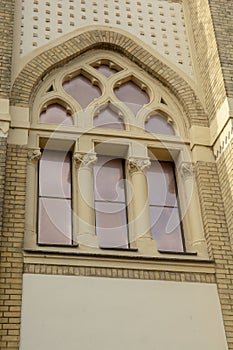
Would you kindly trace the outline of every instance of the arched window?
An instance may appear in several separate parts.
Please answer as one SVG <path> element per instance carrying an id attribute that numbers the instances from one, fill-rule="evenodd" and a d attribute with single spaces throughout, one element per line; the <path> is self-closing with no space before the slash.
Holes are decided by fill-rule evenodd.
<path id="1" fill-rule="evenodd" d="M 30 144 L 33 146 L 29 176 L 39 179 L 39 188 L 35 185 L 34 190 L 38 197 L 38 202 L 29 197 L 30 207 L 37 217 L 37 224 L 31 217 L 27 218 L 28 226 L 35 234 L 35 248 L 39 250 L 38 245 L 47 245 L 51 248 L 60 245 L 83 251 L 90 246 L 95 254 L 102 249 L 126 251 L 130 254 L 154 256 L 164 253 L 198 253 L 193 236 L 192 229 L 188 229 L 188 223 L 193 214 L 188 208 L 188 203 L 192 202 L 192 208 L 198 208 L 198 201 L 185 190 L 194 186 L 191 170 L 188 185 L 182 176 L 183 163 L 190 165 L 186 142 L 181 142 L 182 138 L 187 139 L 187 132 L 185 115 L 179 103 L 166 88 L 127 59 L 107 51 L 99 50 L 93 56 L 90 52 L 51 73 L 40 86 L 34 99 L 31 117 L 33 129 L 30 133 Z M 197 225 L 200 232 L 194 234 L 203 241 L 201 220 Z M 40 158 L 38 168 L 33 160 Z"/>

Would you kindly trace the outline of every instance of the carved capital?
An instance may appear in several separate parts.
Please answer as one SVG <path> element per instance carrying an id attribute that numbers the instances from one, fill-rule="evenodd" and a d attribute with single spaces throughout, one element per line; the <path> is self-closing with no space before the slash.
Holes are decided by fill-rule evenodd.
<path id="1" fill-rule="evenodd" d="M 129 159 L 128 160 L 128 168 L 130 173 L 138 172 L 142 172 L 145 168 L 149 167 L 151 164 L 150 160 L 147 158 L 131 158 Z"/>
<path id="2" fill-rule="evenodd" d="M 96 154 L 90 153 L 85 154 L 76 152 L 73 157 L 75 164 L 78 168 L 79 166 L 83 167 L 87 167 L 87 168 L 92 166 L 96 163 L 97 159 L 97 158 Z"/>
<path id="3" fill-rule="evenodd" d="M 34 162 L 34 163 L 38 162 L 41 156 L 41 152 L 39 148 L 37 149 L 35 149 L 29 150 L 28 155 L 28 159 L 30 162 Z"/>
<path id="4" fill-rule="evenodd" d="M 180 173 L 182 177 L 182 178 L 186 179 L 190 177 L 193 177 L 194 175 L 195 168 L 193 163 L 191 162 L 182 162 L 180 166 Z"/>
<path id="5" fill-rule="evenodd" d="M 9 130 L 10 124 L 8 121 L 2 121 L 2 119 L 5 117 L 2 117 L 1 113 L 0 115 L 1 120 L 0 122 L 0 132 L 2 135 L 0 136 L 6 137 L 7 135 Z M 10 116 L 9 117 L 10 119 Z"/>

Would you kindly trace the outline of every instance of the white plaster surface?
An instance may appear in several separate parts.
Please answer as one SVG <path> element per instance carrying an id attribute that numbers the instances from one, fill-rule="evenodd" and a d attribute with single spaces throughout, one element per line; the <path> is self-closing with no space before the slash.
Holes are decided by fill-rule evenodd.
<path id="1" fill-rule="evenodd" d="M 177 1 L 157 0 L 95 0 L 71 0 L 67 1 L 57 0 L 18 0 L 18 10 L 16 14 L 15 40 L 20 42 L 19 46 L 15 41 L 18 52 L 15 52 L 15 57 L 23 57 L 31 52 L 35 49 L 41 47 L 51 41 L 75 30 L 86 27 L 88 29 L 96 25 L 104 25 L 122 29 L 134 35 L 145 43 L 149 44 L 152 48 L 181 69 L 189 75 L 192 75 L 192 71 L 188 41 L 184 18 L 183 5 Z M 20 37 L 16 38 L 16 33 L 20 33 Z"/>
<path id="2" fill-rule="evenodd" d="M 36 275 L 25 274 L 23 282 L 23 296 L 20 350 L 65 350 L 91 350 L 95 349 L 108 350 L 201 350 L 227 350 L 219 302 L 216 285 L 212 284 L 190 283 L 144 280 L 116 279 L 91 277 Z"/>

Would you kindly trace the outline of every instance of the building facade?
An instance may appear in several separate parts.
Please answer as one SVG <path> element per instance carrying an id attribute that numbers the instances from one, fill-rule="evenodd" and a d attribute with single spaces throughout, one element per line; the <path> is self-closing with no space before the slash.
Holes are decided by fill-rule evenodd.
<path id="1" fill-rule="evenodd" d="M 0 64 L 0 239 L 1 263 L 0 267 L 1 349 L 118 349 L 168 349 L 233 350 L 233 146 L 233 40 L 233 1 L 201 0 L 50 0 L 0 0 L 1 59 Z"/>

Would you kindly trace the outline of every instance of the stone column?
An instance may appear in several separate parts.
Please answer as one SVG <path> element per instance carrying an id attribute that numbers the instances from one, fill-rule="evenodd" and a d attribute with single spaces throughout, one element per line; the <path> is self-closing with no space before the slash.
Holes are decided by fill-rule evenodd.
<path id="1" fill-rule="evenodd" d="M 97 237 L 95 231 L 95 222 L 94 199 L 94 185 L 93 170 L 93 166 L 97 160 L 96 154 L 91 153 L 85 154 L 77 152 L 74 155 L 74 161 L 76 166 L 77 182 L 77 190 L 76 194 L 77 204 L 77 212 L 75 216 L 76 220 L 76 224 L 77 230 L 75 239 L 77 239 L 77 242 L 83 244 L 94 247 L 98 246 Z"/>
<path id="2" fill-rule="evenodd" d="M 37 240 L 36 234 L 37 230 L 36 224 L 37 220 L 37 201 L 38 183 L 37 179 L 38 173 L 37 169 L 38 167 L 38 162 L 41 156 L 40 148 L 37 148 L 28 150 L 27 178 L 26 204 L 25 217 L 25 227 L 24 248 L 31 248 L 35 247 Z"/>
<path id="3" fill-rule="evenodd" d="M 132 229 L 133 231 L 131 239 L 135 239 L 137 242 L 137 246 L 141 252 L 145 251 L 145 254 L 156 254 L 157 250 L 156 242 L 152 239 L 150 225 L 151 227 L 149 208 L 147 179 L 145 174 L 143 170 L 151 165 L 149 158 L 140 158 L 132 157 L 128 159 L 128 168 L 132 184 L 132 192 L 133 220 Z"/>
<path id="4" fill-rule="evenodd" d="M 208 251 L 206 241 L 204 237 L 203 226 L 202 226 L 200 206 L 199 205 L 196 185 L 195 180 L 195 169 L 193 163 L 189 162 L 182 162 L 179 169 L 183 185 L 184 193 L 184 203 L 182 203 L 183 215 L 187 216 L 187 222 L 185 235 L 186 237 L 186 246 L 187 250 L 193 252 L 197 252 L 201 256 L 208 257 Z"/>

